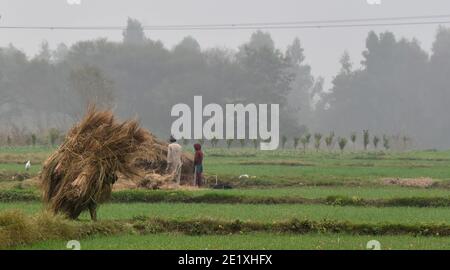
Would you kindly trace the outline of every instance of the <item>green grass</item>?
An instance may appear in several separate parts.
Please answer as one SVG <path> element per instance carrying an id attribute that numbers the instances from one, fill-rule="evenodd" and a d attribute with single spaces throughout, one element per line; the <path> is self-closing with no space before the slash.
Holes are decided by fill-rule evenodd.
<path id="1" fill-rule="evenodd" d="M 27 214 L 34 214 L 39 212 L 43 210 L 44 208 L 43 204 L 39 202 L 18 202 L 14 203 L 0 203 L 0 212 L 7 210 L 20 210 Z"/>
<path id="2" fill-rule="evenodd" d="M 317 153 L 310 151 L 305 154 L 301 151 L 290 150 L 270 151 L 257 151 L 250 149 L 232 149 L 228 151 L 223 149 L 207 149 L 205 157 L 205 170 L 208 176 L 218 175 L 220 179 L 242 187 L 272 186 L 321 185 L 376 185 L 378 180 L 382 178 L 413 178 L 428 177 L 438 180 L 443 180 L 446 186 L 450 179 L 450 168 L 448 164 L 450 160 L 450 152 L 435 152 L 431 151 L 399 153 L 367 152 L 345 154 L 322 152 Z M 237 178 L 243 174 L 251 175 L 250 179 L 241 180 Z"/>
<path id="3" fill-rule="evenodd" d="M 367 242 L 375 239 L 381 243 L 381 249 L 448 249 L 450 246 L 450 237 L 425 237 L 403 236 L 359 236 L 340 234 L 311 234 L 301 235 L 279 234 L 257 233 L 241 235 L 211 235 L 193 236 L 178 234 L 160 233 L 162 234 L 140 235 L 98 236 L 80 240 L 82 250 L 130 249 L 135 250 L 171 250 L 175 249 L 188 250 L 237 250 L 256 249 L 295 250 L 299 249 L 316 250 L 330 249 L 334 250 L 339 249 L 357 249 L 362 250 L 366 249 Z M 37 243 L 31 246 L 22 247 L 22 249 L 47 250 L 62 250 L 66 249 L 67 241 L 55 240 Z"/>
<path id="4" fill-rule="evenodd" d="M 237 188 L 229 190 L 171 191 L 153 191 L 125 192 L 115 195 L 121 203 L 108 203 L 99 208 L 99 223 L 91 223 L 86 212 L 81 217 L 82 222 L 69 223 L 68 227 L 83 228 L 87 239 L 82 240 L 82 248 L 89 249 L 281 249 L 364 249 L 368 240 L 375 239 L 381 241 L 383 249 L 449 249 L 450 237 L 415 237 L 404 234 L 409 228 L 420 228 L 420 224 L 441 224 L 450 225 L 450 207 L 423 208 L 419 207 L 390 207 L 344 206 L 297 204 L 248 204 L 200 203 L 194 199 L 201 198 L 211 200 L 233 196 L 241 198 L 288 198 L 325 199 L 329 197 L 362 198 L 368 200 L 390 200 L 419 198 L 432 200 L 450 197 L 450 151 L 418 151 L 401 153 L 363 152 L 345 154 L 309 151 L 305 154 L 299 150 L 257 151 L 250 148 L 212 149 L 205 146 L 205 172 L 212 180 L 216 174 L 220 181 L 234 184 Z M 196 220 L 206 220 L 201 231 L 208 228 L 208 220 L 233 222 L 238 219 L 244 222 L 258 222 L 265 225 L 293 219 L 321 222 L 326 219 L 341 222 L 351 222 L 347 230 L 338 230 L 333 234 L 310 233 L 322 230 L 311 230 L 307 235 L 279 234 L 275 231 L 247 234 L 190 236 L 178 233 L 162 233 L 146 235 L 133 234 L 141 231 L 130 230 L 127 221 L 133 219 L 135 226 L 143 216 L 174 221 L 172 225 L 193 226 L 186 231 L 197 228 Z M 29 175 L 34 176 L 41 169 L 40 165 L 54 149 L 47 147 L 2 147 L 0 151 L 0 190 L 16 188 L 20 182 L 11 180 L 12 175 L 25 173 L 24 162 L 30 159 L 33 165 Z M 414 178 L 429 177 L 439 181 L 435 187 L 424 189 L 381 185 L 380 178 Z M 28 214 L 40 213 L 43 208 L 41 202 L 0 202 L 0 211 L 19 208 Z M 380 231 L 390 233 L 390 225 L 402 235 L 396 236 L 381 235 L 375 236 L 346 235 L 355 224 L 360 224 L 359 231 L 365 233 L 365 226 L 371 226 L 370 233 L 377 233 L 381 225 L 386 226 Z M 53 240 L 38 243 L 25 248 L 48 249 L 65 249 L 65 241 Z M 144 198 L 151 200 L 159 196 L 164 199 L 187 198 L 197 203 L 161 202 L 155 203 L 138 203 L 132 201 Z M 25 189 L 13 194 L 6 194 L 5 201 L 12 200 L 15 195 L 28 200 L 36 200 L 36 192 Z M 31 242 L 22 237 L 23 243 L 34 242 L 42 232 L 51 240 L 54 233 L 43 225 Z M 240 174 L 250 174 L 250 179 L 237 179 Z M 441 228 L 444 236 L 449 234 L 447 228 Z M 145 233 L 152 233 L 151 225 Z M 63 235 L 65 225 L 59 230 Z"/>
<path id="5" fill-rule="evenodd" d="M 43 146 L 38 146 L 34 147 L 0 147 L 0 163 L 12 163 L 25 164 L 26 160 L 30 160 L 32 164 L 36 164 L 37 165 L 43 163 L 46 159 L 51 153 L 54 149 L 54 148 Z"/>
<path id="6" fill-rule="evenodd" d="M 435 192 L 423 193 L 426 196 L 406 196 L 409 189 L 413 195 L 413 189 L 405 188 L 405 192 L 398 188 L 398 191 L 388 194 L 393 197 L 383 197 L 384 194 L 380 196 L 380 191 L 372 193 L 372 190 L 366 189 L 367 194 L 358 192 L 354 193 L 348 191 L 357 188 L 341 187 L 342 191 L 347 191 L 347 193 L 338 192 L 328 193 L 334 189 L 327 188 L 327 192 L 323 193 L 314 191 L 308 194 L 302 194 L 303 189 L 273 189 L 273 194 L 270 194 L 268 189 L 256 190 L 206 190 L 206 189 L 186 191 L 174 190 L 126 190 L 113 192 L 111 198 L 111 202 L 116 203 L 198 203 L 221 204 L 261 204 L 265 205 L 278 204 L 314 204 L 369 207 L 367 206 L 386 207 L 450 207 L 450 196 L 442 189 L 428 189 Z M 28 188 L 12 188 L 10 189 L 0 190 L 0 202 L 41 202 L 41 195 L 39 191 Z M 314 188 L 308 187 L 304 189 L 308 191 L 317 190 L 323 191 L 326 188 Z M 365 197 L 357 196 L 358 195 L 365 195 Z M 422 195 L 419 191 L 417 195 Z"/>
<path id="7" fill-rule="evenodd" d="M 4 163 L 0 164 L 0 175 L 13 175 L 17 173 L 21 174 L 25 174 L 26 173 L 32 175 L 36 175 L 41 169 L 41 165 L 37 164 L 32 165 L 32 166 L 29 171 L 25 171 L 25 166 L 26 160 L 22 163 L 24 164 L 10 163 Z M 6 179 L 1 179 L 4 180 Z"/>
<path id="8" fill-rule="evenodd" d="M 446 207 L 440 208 L 392 207 L 385 208 L 367 207 L 339 206 L 317 205 L 257 205 L 241 204 L 237 205 L 227 204 L 210 204 L 156 203 L 152 204 L 144 203 L 112 203 L 102 205 L 98 211 L 99 219 L 103 220 L 128 219 L 138 216 L 178 219 L 213 219 L 255 221 L 273 221 L 286 220 L 294 218 L 300 219 L 321 220 L 325 219 L 358 222 L 377 223 L 382 222 L 408 224 L 429 223 L 450 223 L 450 208 Z M 11 209 L 18 209 L 23 211 L 28 214 L 32 214 L 36 213 L 42 209 L 42 204 L 38 203 L 0 203 L 0 211 Z M 81 219 L 89 219 L 86 212 L 81 217 Z"/>
<path id="9" fill-rule="evenodd" d="M 304 235 L 308 234 L 329 233 L 358 236 L 362 235 L 393 236 L 409 236 L 450 237 L 450 226 L 442 224 L 407 224 L 380 223 L 374 224 L 324 220 L 320 221 L 294 219 L 283 221 L 244 221 L 230 220 L 192 219 L 179 220 L 175 219 L 160 219 L 139 217 L 129 220 L 121 220 L 92 222 L 82 221 L 70 221 L 61 217 L 42 212 L 31 216 L 19 211 L 7 211 L 0 213 L 0 248 L 11 248 L 35 244 L 41 242 L 55 240 L 77 239 L 82 240 L 90 237 L 128 235 L 146 235 L 160 233 L 181 233 L 185 235 L 237 235 L 261 233 L 269 233 L 273 235 L 286 234 Z"/>
<path id="10" fill-rule="evenodd" d="M 3 191 L 3 192 L 15 189 L 18 187 L 20 187 L 22 182 L 17 180 L 0 180 L 0 192 Z"/>
<path id="11" fill-rule="evenodd" d="M 416 197 L 446 197 L 450 196 L 450 190 L 446 189 L 428 188 L 429 189 L 419 188 L 414 188 L 390 186 L 386 187 L 347 187 L 343 186 L 333 187 L 313 187 L 310 186 L 306 187 L 277 188 L 263 189 L 259 189 L 255 188 L 251 189 L 210 190 L 206 190 L 194 191 L 198 195 L 210 193 L 231 195 L 235 195 L 265 197 L 293 197 L 295 196 L 307 198 L 321 198 L 329 196 L 339 196 L 358 197 L 368 199 L 393 198 Z"/>
<path id="12" fill-rule="evenodd" d="M 205 169 L 207 175 L 219 175 L 219 179 L 236 181 L 239 175 L 248 174 L 255 177 L 246 181 L 242 181 L 243 184 L 290 185 L 301 183 L 313 183 L 320 184 L 326 183 L 368 181 L 392 177 L 408 178 L 429 177 L 441 180 L 450 180 L 450 151 L 420 151 L 400 153 L 366 152 L 340 154 L 336 152 L 330 153 L 326 151 L 319 152 L 309 151 L 305 154 L 299 150 L 258 151 L 248 148 L 243 149 L 235 148 L 229 150 L 225 149 L 209 149 L 206 145 L 205 156 Z M 53 149 L 48 147 L 2 147 L 0 151 L 0 171 L 15 172 L 24 172 L 23 163 L 30 158 L 33 164 L 32 173 L 36 173 L 40 168 L 39 163 L 43 162 Z"/>
<path id="13" fill-rule="evenodd" d="M 424 168 L 420 167 L 416 168 L 404 167 L 360 167 L 354 166 L 350 167 L 340 166 L 329 166 L 323 165 L 319 167 L 309 166 L 294 166 L 272 165 L 259 165 L 243 166 L 239 164 L 208 164 L 204 167 L 210 175 L 224 175 L 237 177 L 243 174 L 247 174 L 251 176 L 255 176 L 257 180 L 271 180 L 275 183 L 275 180 L 297 180 L 306 182 L 321 181 L 326 181 L 330 182 L 337 181 L 359 181 L 376 180 L 382 178 L 409 178 L 430 177 L 435 179 L 450 180 L 450 166 L 437 166 L 430 168 Z"/>
<path id="14" fill-rule="evenodd" d="M 450 189 L 426 188 L 416 188 L 391 186 L 379 187 L 348 187 L 344 186 L 332 187 L 315 187 L 307 186 L 305 187 L 277 188 L 270 188 L 258 189 L 254 188 L 244 189 L 209 189 L 187 190 L 125 190 L 113 192 L 113 198 L 122 199 L 124 203 L 128 199 L 132 201 L 134 197 L 148 196 L 159 197 L 176 197 L 183 196 L 195 198 L 206 196 L 239 196 L 255 198 L 275 198 L 298 197 L 311 199 L 324 198 L 331 196 L 335 196 L 356 197 L 366 199 L 382 199 L 405 198 L 420 197 L 425 198 L 450 197 Z M 6 189 L 0 189 L 0 194 L 8 192 L 14 192 L 20 194 L 28 194 L 33 193 L 39 196 L 39 191 L 27 189 Z M 0 183 L 9 183 L 17 185 L 20 184 L 20 181 L 5 181 Z"/>
<path id="15" fill-rule="evenodd" d="M 22 154 L 39 153 L 43 153 L 48 154 L 55 149 L 57 149 L 55 147 L 39 145 L 40 146 L 16 146 L 10 147 L 4 146 L 0 147 L 0 153 L 13 154 Z"/>
<path id="16" fill-rule="evenodd" d="M 141 215 L 152 217 L 177 218 L 206 218 L 227 219 L 231 220 L 238 219 L 243 220 L 268 221 L 283 220 L 293 218 L 306 218 L 314 220 L 327 219 L 335 219 L 359 222 L 387 222 L 410 223 L 437 222 L 450 223 L 450 208 L 437 208 L 432 210 L 421 208 L 376 208 L 340 207 L 317 205 L 275 205 L 268 207 L 265 205 L 240 205 L 218 204 L 214 205 L 208 204 L 167 204 L 163 203 L 151 204 L 142 204 L 138 203 L 130 205 L 116 204 L 105 205 L 104 209 L 100 209 L 99 216 L 101 218 L 123 219 Z"/>
<path id="17" fill-rule="evenodd" d="M 405 190 L 398 188 L 391 193 L 385 194 L 384 192 L 387 188 L 376 190 L 362 189 L 364 192 L 358 192 L 358 188 L 342 187 L 337 191 L 331 188 L 312 188 L 308 187 L 303 189 L 298 188 L 286 189 L 265 189 L 245 190 L 241 189 L 229 190 L 212 190 L 184 191 L 150 191 L 138 190 L 120 191 L 112 193 L 112 202 L 150 202 L 154 203 L 158 202 L 199 203 L 226 203 L 269 204 L 322 204 L 343 205 L 366 206 L 404 206 L 427 207 L 445 207 L 450 206 L 450 195 L 448 191 L 444 189 L 429 189 L 431 192 L 414 192 L 412 188 L 405 188 Z M 0 191 L 0 201 L 9 201 L 3 199 L 3 195 Z"/>

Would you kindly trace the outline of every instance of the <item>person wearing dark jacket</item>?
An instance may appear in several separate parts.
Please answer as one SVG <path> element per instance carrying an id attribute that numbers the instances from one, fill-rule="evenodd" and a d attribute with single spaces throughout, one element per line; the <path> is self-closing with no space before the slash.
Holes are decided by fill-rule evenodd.
<path id="1" fill-rule="evenodd" d="M 195 152 L 194 159 L 194 175 L 195 185 L 197 186 L 201 186 L 203 183 L 203 174 L 202 176 L 203 170 L 203 166 L 202 164 L 204 155 L 202 151 L 201 150 L 201 145 L 197 143 L 195 144 L 194 145 Z"/>

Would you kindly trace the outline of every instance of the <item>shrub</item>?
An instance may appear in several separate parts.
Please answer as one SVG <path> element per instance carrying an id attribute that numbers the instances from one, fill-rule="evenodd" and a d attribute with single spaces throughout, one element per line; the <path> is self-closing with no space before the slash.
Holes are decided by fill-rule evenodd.
<path id="1" fill-rule="evenodd" d="M 245 139 L 239 139 L 239 141 L 242 149 L 243 148 L 244 148 L 246 144 L 247 143 Z"/>
<path id="2" fill-rule="evenodd" d="M 55 146 L 58 140 L 61 136 L 61 132 L 57 129 L 56 128 L 52 128 L 48 131 L 48 135 L 49 141 L 51 146 Z"/>
<path id="3" fill-rule="evenodd" d="M 4 202 L 23 201 L 39 201 L 40 197 L 38 193 L 30 190 L 14 189 L 10 190 L 1 190 L 0 193 L 0 202 Z"/>
<path id="4" fill-rule="evenodd" d="M 216 148 L 218 144 L 219 140 L 215 137 L 214 136 L 211 140 L 211 144 L 213 148 Z"/>
<path id="5" fill-rule="evenodd" d="M 373 139 L 373 144 L 375 149 L 377 149 L 379 141 L 380 141 L 380 138 L 378 136 L 374 136 Z"/>
<path id="6" fill-rule="evenodd" d="M 299 137 L 294 137 L 293 142 L 294 149 L 297 149 L 298 145 L 299 145 L 300 139 Z"/>
<path id="7" fill-rule="evenodd" d="M 230 149 L 234 141 L 233 139 L 227 139 L 226 142 L 228 150 L 229 149 Z"/>
<path id="8" fill-rule="evenodd" d="M 367 146 L 369 145 L 369 131 L 367 130 L 363 130 L 363 138 L 364 146 L 364 150 L 367 150 Z"/>
<path id="9" fill-rule="evenodd" d="M 314 145 L 317 152 L 319 151 L 322 137 L 322 134 L 318 133 L 315 133 L 314 136 L 315 141 L 315 145 Z"/>
<path id="10" fill-rule="evenodd" d="M 283 149 L 284 149 L 288 140 L 288 138 L 287 137 L 283 135 L 281 140 L 282 148 Z"/>
<path id="11" fill-rule="evenodd" d="M 347 139 L 343 137 L 341 138 L 339 138 L 338 141 L 339 147 L 341 151 L 342 152 L 343 152 L 345 147 L 347 143 Z"/>
<path id="12" fill-rule="evenodd" d="M 333 144 L 334 136 L 335 136 L 334 132 L 332 132 L 325 138 L 325 142 L 328 149 L 331 150 Z"/>
<path id="13" fill-rule="evenodd" d="M 253 139 L 252 141 L 255 149 L 257 149 L 259 145 L 259 143 L 258 139 Z"/>
<path id="14" fill-rule="evenodd" d="M 37 141 L 37 137 L 36 134 L 32 133 L 34 134 L 31 134 L 31 140 L 32 146 L 36 146 Z"/>
<path id="15" fill-rule="evenodd" d="M 383 148 L 384 146 L 385 150 L 389 150 L 390 147 L 389 142 L 389 138 L 385 135 L 383 135 Z"/>
<path id="16" fill-rule="evenodd" d="M 356 132 L 354 132 L 350 135 L 350 139 L 353 145 L 354 144 L 356 143 L 357 136 Z"/>
<path id="17" fill-rule="evenodd" d="M 309 133 L 305 134 L 303 137 L 302 135 L 301 142 L 303 146 L 304 151 L 305 153 L 308 145 L 309 145 L 311 137 L 311 135 L 311 134 Z"/>

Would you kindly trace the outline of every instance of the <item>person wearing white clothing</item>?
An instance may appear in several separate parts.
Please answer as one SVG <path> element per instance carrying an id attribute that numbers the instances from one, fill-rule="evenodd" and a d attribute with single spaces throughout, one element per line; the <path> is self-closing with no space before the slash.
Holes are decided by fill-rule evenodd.
<path id="1" fill-rule="evenodd" d="M 175 138 L 172 135 L 170 139 L 170 144 L 168 145 L 167 160 L 167 166 L 166 171 L 169 173 L 174 175 L 174 179 L 178 185 L 179 184 L 180 184 L 181 175 L 182 161 L 182 149 L 181 145 L 177 143 Z"/>

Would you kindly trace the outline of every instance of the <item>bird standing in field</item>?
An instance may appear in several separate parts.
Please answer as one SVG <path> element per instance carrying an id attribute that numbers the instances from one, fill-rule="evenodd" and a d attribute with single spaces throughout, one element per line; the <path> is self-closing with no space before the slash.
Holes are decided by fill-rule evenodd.
<path id="1" fill-rule="evenodd" d="M 31 163 L 30 160 L 28 160 L 25 165 L 25 168 L 27 172 L 31 167 Z"/>

